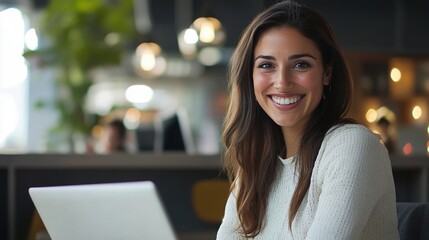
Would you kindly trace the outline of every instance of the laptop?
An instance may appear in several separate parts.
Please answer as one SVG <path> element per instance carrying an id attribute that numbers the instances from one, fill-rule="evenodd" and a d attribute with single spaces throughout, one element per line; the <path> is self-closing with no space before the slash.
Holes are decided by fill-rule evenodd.
<path id="1" fill-rule="evenodd" d="M 173 240 L 177 239 L 153 182 L 149 181 L 110 183 L 44 187 L 33 187 L 29 189 L 30 196 L 52 240 L 117 240 L 121 239 L 132 240 L 137 239 L 158 240 Z"/>

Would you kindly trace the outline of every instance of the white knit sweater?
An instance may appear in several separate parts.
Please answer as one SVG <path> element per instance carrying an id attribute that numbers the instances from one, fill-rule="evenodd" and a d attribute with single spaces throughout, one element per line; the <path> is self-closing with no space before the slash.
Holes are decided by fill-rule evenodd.
<path id="1" fill-rule="evenodd" d="M 322 144 L 314 166 L 310 186 L 294 220 L 291 232 L 288 226 L 288 215 L 290 202 L 297 182 L 293 157 L 288 159 L 280 159 L 278 176 L 273 185 L 270 193 L 263 227 L 260 233 L 253 239 L 265 239 L 269 240 L 280 239 L 334 240 L 345 239 L 379 239 L 394 240 L 399 239 L 397 220 L 395 191 L 390 161 L 386 150 L 380 141 L 379 137 L 363 126 L 352 124 L 348 124 L 329 131 Z M 217 239 L 223 240 L 232 239 L 243 239 L 237 230 L 239 224 L 236 209 L 236 197 L 231 193 L 226 205 L 224 218 L 217 234 Z"/>

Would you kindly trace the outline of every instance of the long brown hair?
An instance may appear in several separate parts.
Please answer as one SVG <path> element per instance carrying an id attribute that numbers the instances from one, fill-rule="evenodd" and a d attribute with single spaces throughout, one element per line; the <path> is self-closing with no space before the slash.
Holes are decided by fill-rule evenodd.
<path id="1" fill-rule="evenodd" d="M 350 74 L 330 27 L 326 21 L 318 12 L 291 1 L 284 1 L 276 4 L 258 14 L 245 30 L 231 58 L 229 65 L 229 80 L 230 94 L 229 105 L 224 124 L 223 139 L 225 145 L 224 160 L 224 165 L 230 179 L 233 183 L 231 189 L 235 189 L 237 210 L 240 222 L 241 233 L 247 237 L 253 237 L 259 234 L 263 225 L 269 192 L 276 175 L 276 168 L 278 156 L 283 156 L 287 151 L 280 126 L 274 123 L 259 105 L 254 94 L 252 75 L 253 67 L 254 49 L 261 35 L 270 28 L 284 26 L 295 28 L 306 37 L 312 40 L 321 53 L 324 66 L 332 66 L 331 84 L 324 91 L 324 98 L 313 113 L 303 133 L 296 159 L 299 176 L 297 186 L 293 195 L 289 211 L 289 228 L 295 216 L 309 187 L 313 167 L 324 136 L 330 128 L 344 122 L 349 122 L 345 117 L 350 105 L 352 90 L 352 82 Z"/>

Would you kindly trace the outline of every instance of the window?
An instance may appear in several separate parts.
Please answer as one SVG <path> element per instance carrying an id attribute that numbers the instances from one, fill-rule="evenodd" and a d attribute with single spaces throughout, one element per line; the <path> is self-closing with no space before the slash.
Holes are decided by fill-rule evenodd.
<path id="1" fill-rule="evenodd" d="M 28 71 L 26 61 L 22 55 L 24 48 L 25 22 L 21 11 L 15 8 L 9 8 L 5 9 L 0 6 L 0 36 L 8 36 L 0 38 L 0 130 L 0 151 L 3 152 L 9 150 L 23 150 L 26 148 L 28 108 L 26 99 L 28 86 L 27 73 Z"/>

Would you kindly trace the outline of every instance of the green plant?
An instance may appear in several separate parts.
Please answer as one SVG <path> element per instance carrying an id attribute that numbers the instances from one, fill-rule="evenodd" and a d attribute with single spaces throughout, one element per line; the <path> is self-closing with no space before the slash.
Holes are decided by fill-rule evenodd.
<path id="1" fill-rule="evenodd" d="M 118 65 L 121 61 L 122 54 L 131 41 L 137 36 L 133 19 L 133 0 L 50 0 L 50 1 L 42 16 L 40 24 L 40 32 L 47 40 L 46 47 L 33 51 L 26 52 L 23 56 L 28 57 L 37 56 L 46 68 L 54 66 L 57 72 L 56 79 L 58 90 L 56 101 L 52 103 L 38 103 L 39 107 L 49 105 L 58 110 L 60 117 L 57 125 L 52 128 L 51 133 L 55 134 L 61 132 L 65 133 L 68 137 L 71 149 L 73 149 L 74 135 L 79 134 L 85 136 L 89 135 L 91 127 L 95 124 L 96 118 L 86 113 L 83 106 L 88 89 L 92 83 L 90 70 L 99 66 Z"/>

